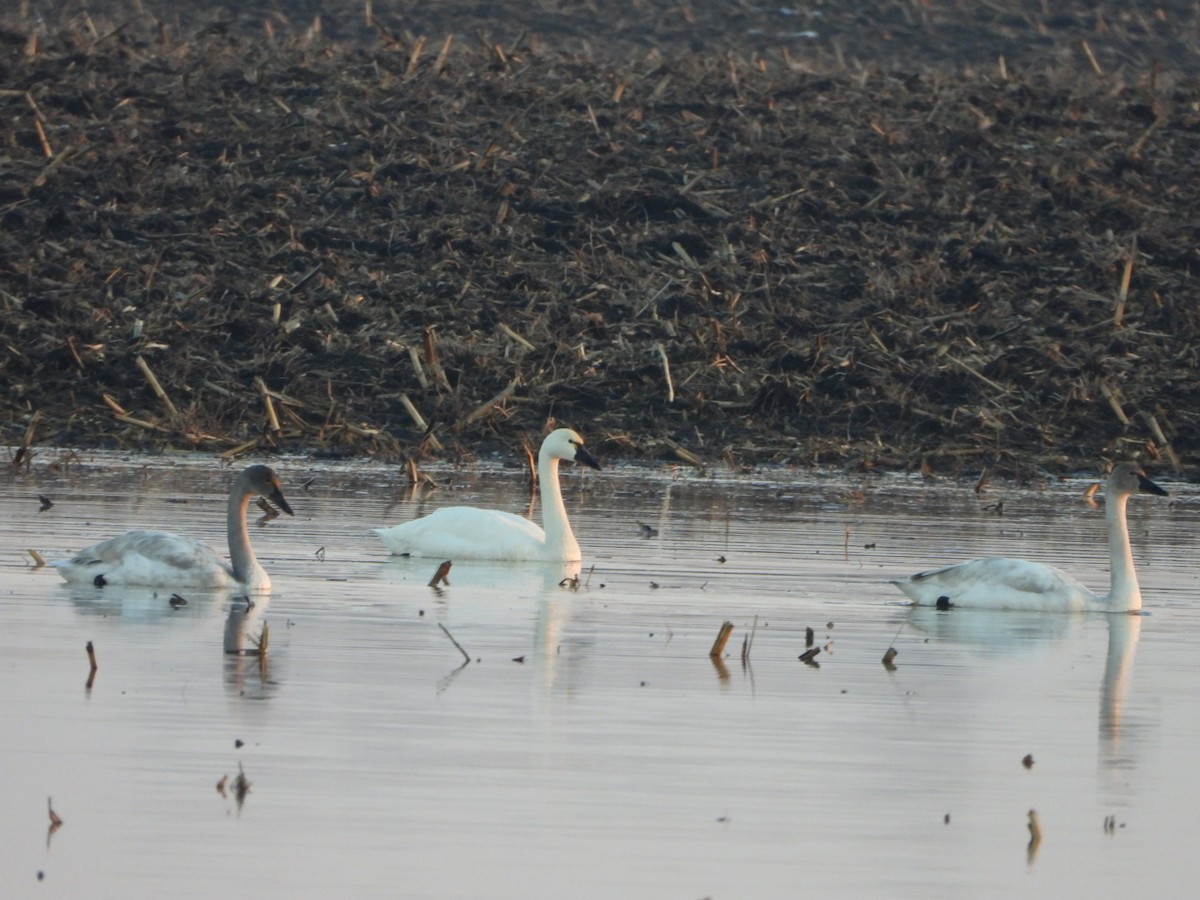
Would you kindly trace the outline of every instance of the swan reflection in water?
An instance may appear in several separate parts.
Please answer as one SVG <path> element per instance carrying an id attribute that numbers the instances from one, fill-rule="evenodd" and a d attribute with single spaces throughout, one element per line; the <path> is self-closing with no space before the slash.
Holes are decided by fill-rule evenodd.
<path id="1" fill-rule="evenodd" d="M 182 617 L 205 617 L 213 612 L 224 592 L 211 589 L 182 589 L 178 591 L 162 588 L 124 586 L 104 588 L 74 583 L 65 583 L 55 588 L 67 596 L 78 614 L 90 616 L 115 617 L 143 624 L 158 624 Z"/>
<path id="2" fill-rule="evenodd" d="M 1132 768 L 1133 760 L 1121 756 L 1121 745 L 1124 707 L 1132 677 L 1135 657 L 1143 616 L 1114 614 L 1108 616 L 1109 640 L 1101 692 L 1099 723 L 1101 746 L 1106 768 Z"/>
<path id="3" fill-rule="evenodd" d="M 937 641 L 976 647 L 998 654 L 1028 652 L 1062 640 L 1096 618 L 1091 615 L 1051 615 L 1008 611 L 970 610 L 939 611 L 929 607 L 913 607 L 904 621 Z M 1098 724 L 1102 768 L 1108 772 L 1133 768 L 1136 762 L 1131 752 L 1132 741 L 1124 714 L 1130 686 L 1143 616 L 1135 613 L 1102 613 L 1108 628 L 1108 642 L 1100 689 Z"/>
<path id="4" fill-rule="evenodd" d="M 476 560 L 453 561 L 444 583 L 435 588 L 428 585 L 438 566 L 433 559 L 390 557 L 381 566 L 381 578 L 409 592 L 420 590 L 433 600 L 431 625 L 443 621 L 470 651 L 473 647 L 460 630 L 466 628 L 493 629 L 511 625 L 520 618 L 520 610 L 533 610 L 535 617 L 532 649 L 526 660 L 536 666 L 538 686 L 542 689 L 553 688 L 560 676 L 563 657 L 570 660 L 572 654 L 561 652 L 566 639 L 564 632 L 571 619 L 573 610 L 587 589 L 590 571 L 579 562 L 523 562 Z M 441 681 L 439 690 L 445 690 L 468 664 L 457 667 Z"/>
<path id="5" fill-rule="evenodd" d="M 246 596 L 234 596 L 229 598 L 229 609 L 225 623 L 223 645 L 226 662 L 226 677 L 228 687 L 243 695 L 249 687 L 246 675 L 256 671 L 260 688 L 265 689 L 269 682 L 269 634 L 265 614 L 270 602 L 269 597 L 261 596 L 252 599 Z"/>

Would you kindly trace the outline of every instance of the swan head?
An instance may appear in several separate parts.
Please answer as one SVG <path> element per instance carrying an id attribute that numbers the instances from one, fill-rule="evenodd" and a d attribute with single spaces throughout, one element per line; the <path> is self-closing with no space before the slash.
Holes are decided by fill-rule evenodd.
<path id="1" fill-rule="evenodd" d="M 276 474 L 268 465 L 256 464 L 245 469 L 241 477 L 247 489 L 254 494 L 264 497 L 288 515 L 293 515 L 292 509 L 283 494 L 281 484 Z"/>
<path id="2" fill-rule="evenodd" d="M 1143 493 L 1161 496 L 1168 496 L 1168 492 L 1149 479 L 1141 467 L 1133 463 L 1120 463 L 1114 467 L 1106 483 L 1106 494 L 1113 496 L 1127 496 L 1137 493 Z"/>
<path id="3" fill-rule="evenodd" d="M 544 440 L 541 448 L 540 455 L 555 459 L 561 459 L 583 464 L 597 470 L 601 469 L 600 465 L 590 453 L 583 446 L 584 442 L 582 436 L 572 429 L 566 428 L 560 428 L 550 433 Z"/>

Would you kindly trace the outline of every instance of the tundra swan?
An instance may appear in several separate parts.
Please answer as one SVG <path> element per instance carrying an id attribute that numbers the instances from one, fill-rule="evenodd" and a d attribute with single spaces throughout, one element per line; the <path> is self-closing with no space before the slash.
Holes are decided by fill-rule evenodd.
<path id="1" fill-rule="evenodd" d="M 392 554 L 453 559 L 574 562 L 581 559 L 581 550 L 569 523 L 559 483 L 559 460 L 571 460 L 600 470 L 600 465 L 583 446 L 583 438 L 570 428 L 560 428 L 545 437 L 540 449 L 537 466 L 545 530 L 524 517 L 503 511 L 463 506 L 443 507 L 426 516 L 393 526 L 372 529 Z"/>
<path id="2" fill-rule="evenodd" d="M 283 495 L 277 475 L 267 465 L 252 465 L 241 472 L 231 486 L 227 509 L 227 533 L 231 564 L 224 562 L 206 545 L 194 539 L 165 531 L 135 530 L 85 548 L 71 558 L 51 563 L 67 582 L 103 585 L 142 585 L 168 587 L 196 587 L 237 588 L 253 591 L 270 590 L 270 579 L 253 552 L 248 534 L 246 516 L 251 497 L 262 495 L 289 515 L 293 512 Z"/>
<path id="3" fill-rule="evenodd" d="M 1138 492 L 1166 496 L 1167 492 L 1150 480 L 1138 465 L 1122 462 L 1114 467 L 1105 484 L 1105 513 L 1110 561 L 1110 588 L 1107 594 L 1097 594 L 1072 577 L 1054 567 L 1018 558 L 982 558 L 922 572 L 905 579 L 892 582 L 917 605 L 1065 612 L 1087 610 L 1117 612 L 1133 612 L 1141 609 L 1141 596 L 1135 572 L 1126 517 L 1126 506 L 1129 496 Z"/>

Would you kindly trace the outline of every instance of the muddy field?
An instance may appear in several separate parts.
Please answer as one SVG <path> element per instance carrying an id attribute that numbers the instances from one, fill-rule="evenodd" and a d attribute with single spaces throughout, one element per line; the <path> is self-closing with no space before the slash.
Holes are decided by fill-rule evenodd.
<path id="1" fill-rule="evenodd" d="M 744 464 L 771 462 L 1022 473 L 1096 467 L 1117 456 L 1193 471 L 1200 444 L 1196 270 L 1200 260 L 1200 7 L 1193 3 L 829 2 L 787 7 L 708 2 L 530 3 L 98 3 L 14 4 L 0 15 L 0 442 L 71 447 L 193 448 L 232 455 L 260 448 L 396 458 L 459 457 L 534 443 L 551 421 L 579 428 L 600 457 Z"/>

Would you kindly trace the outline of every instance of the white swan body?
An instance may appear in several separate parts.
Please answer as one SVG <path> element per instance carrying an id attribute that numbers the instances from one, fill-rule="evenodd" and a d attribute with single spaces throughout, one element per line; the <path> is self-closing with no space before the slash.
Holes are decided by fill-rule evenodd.
<path id="1" fill-rule="evenodd" d="M 292 514 L 275 473 L 264 464 L 247 467 L 235 480 L 230 491 L 227 509 L 227 532 L 231 562 L 225 563 L 206 545 L 194 539 L 164 531 L 140 530 L 132 531 L 81 550 L 73 558 L 51 562 L 67 582 L 103 585 L 136 585 L 181 588 L 191 587 L 236 588 L 252 591 L 269 591 L 270 579 L 253 552 L 247 530 L 246 515 L 251 497 L 262 495 L 288 514 Z"/>
<path id="2" fill-rule="evenodd" d="M 581 550 L 568 520 L 559 482 L 559 460 L 571 460 L 600 470 L 600 464 L 584 449 L 582 437 L 573 430 L 564 428 L 553 432 L 543 440 L 538 459 L 538 473 L 545 529 L 524 518 L 504 511 L 461 506 L 442 508 L 426 516 L 394 526 L 372 529 L 392 554 L 458 560 L 493 560 L 573 562 L 581 559 Z"/>
<path id="3" fill-rule="evenodd" d="M 907 579 L 893 581 L 916 605 L 1067 612 L 1088 610 L 1116 612 L 1132 612 L 1141 609 L 1141 596 L 1135 572 L 1126 517 L 1126 506 L 1129 496 L 1138 492 L 1165 496 L 1167 492 L 1146 477 L 1141 468 L 1133 464 L 1123 463 L 1115 466 L 1105 485 L 1105 512 L 1110 560 L 1110 591 L 1106 594 L 1097 594 L 1069 575 L 1054 567 L 1027 560 L 1010 558 L 982 558 L 919 573 Z"/>

